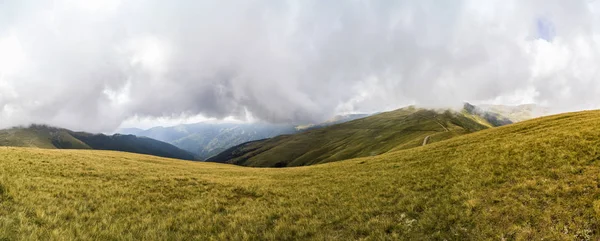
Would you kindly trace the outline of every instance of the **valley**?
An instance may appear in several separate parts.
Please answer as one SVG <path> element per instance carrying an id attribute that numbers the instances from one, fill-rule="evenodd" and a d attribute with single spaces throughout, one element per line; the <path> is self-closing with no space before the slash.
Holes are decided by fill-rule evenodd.
<path id="1" fill-rule="evenodd" d="M 368 114 L 352 114 L 348 115 L 338 115 L 322 123 L 303 125 L 258 123 L 205 123 L 185 124 L 168 127 L 158 126 L 145 130 L 134 128 L 126 128 L 117 130 L 117 133 L 147 137 L 172 144 L 195 155 L 199 160 L 205 160 L 214 156 L 234 146 L 253 141 L 271 138 L 281 135 L 290 135 L 314 129 L 318 129 L 337 124 L 369 116 Z"/>

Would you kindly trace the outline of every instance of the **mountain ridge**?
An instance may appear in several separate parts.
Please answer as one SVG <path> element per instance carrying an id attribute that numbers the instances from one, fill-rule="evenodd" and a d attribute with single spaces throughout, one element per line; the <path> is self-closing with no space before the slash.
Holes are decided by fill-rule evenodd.
<path id="1" fill-rule="evenodd" d="M 182 124 L 168 127 L 158 126 L 144 130 L 136 128 L 125 128 L 117 130 L 117 133 L 138 135 L 148 137 L 169 143 L 194 154 L 201 159 L 207 159 L 220 153 L 231 147 L 247 142 L 275 137 L 281 135 L 295 134 L 301 132 L 325 127 L 369 116 L 371 114 L 348 114 L 346 115 L 337 115 L 321 123 L 304 125 L 284 124 L 275 124 L 259 122 L 253 123 L 219 123 L 203 122 L 188 124 Z"/>
<path id="2" fill-rule="evenodd" d="M 210 162 L 228 163 L 246 166 L 269 167 L 280 167 L 310 165 L 359 157 L 378 155 L 389 151 L 412 148 L 422 145 L 426 139 L 431 143 L 451 138 L 460 135 L 488 128 L 490 124 L 477 116 L 467 113 L 445 110 L 433 110 L 417 108 L 413 106 L 403 108 L 335 125 L 290 135 L 283 135 L 264 140 L 245 143 L 228 149 L 221 153 L 206 160 Z"/>
<path id="3" fill-rule="evenodd" d="M 138 137 L 134 135 L 126 135 L 116 134 L 112 135 L 96 134 L 72 131 L 67 129 L 35 124 L 28 127 L 16 127 L 0 130 L 0 146 L 34 147 L 50 149 L 82 149 L 111 150 L 153 155 L 186 160 L 196 160 L 193 154 L 187 152 L 167 143 L 145 137 Z"/>

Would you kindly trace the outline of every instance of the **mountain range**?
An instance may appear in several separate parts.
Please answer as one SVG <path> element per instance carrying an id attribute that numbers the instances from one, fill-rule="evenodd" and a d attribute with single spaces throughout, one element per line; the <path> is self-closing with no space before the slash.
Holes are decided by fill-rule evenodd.
<path id="1" fill-rule="evenodd" d="M 275 167 L 306 165 L 379 154 L 398 149 L 415 147 L 422 143 L 430 143 L 491 127 L 504 125 L 530 118 L 541 113 L 548 113 L 533 105 L 515 106 L 476 106 L 466 103 L 461 111 L 445 109 L 438 110 L 418 108 L 413 106 L 385 113 L 340 115 L 318 124 L 299 125 L 258 123 L 200 123 L 179 125 L 171 127 L 156 127 L 145 130 L 135 128 L 119 129 L 120 134 L 108 135 L 79 132 L 42 125 L 36 125 L 0 130 L 0 145 L 66 149 L 90 149 L 123 151 L 190 160 L 207 160 L 212 162 L 231 163 L 241 165 Z"/>
<path id="2" fill-rule="evenodd" d="M 277 167 L 310 165 L 354 158 L 379 155 L 391 151 L 413 148 L 422 145 L 440 141 L 495 126 L 480 116 L 472 114 L 467 111 L 438 110 L 424 109 L 411 106 L 408 107 L 330 126 L 310 130 L 292 135 L 283 135 L 268 139 L 245 143 L 231 148 L 206 160 L 212 162 L 229 163 L 246 166 Z"/>
<path id="3" fill-rule="evenodd" d="M 376 114 L 335 125 L 310 128 L 306 131 L 292 135 L 283 135 L 268 139 L 249 142 L 232 147 L 205 160 L 211 162 L 228 163 L 246 166 L 273 167 L 302 166 L 383 154 L 387 152 L 411 148 L 452 138 L 492 127 L 496 127 L 510 124 L 532 118 L 535 114 L 543 114 L 535 105 L 511 106 L 488 106 L 480 107 L 466 102 L 461 110 L 443 109 L 427 109 L 411 106 L 393 111 Z"/>
<path id="4" fill-rule="evenodd" d="M 198 158 L 204 160 L 216 155 L 229 148 L 246 142 L 265 139 L 281 135 L 292 134 L 314 129 L 317 129 L 369 116 L 369 114 L 350 114 L 346 115 L 338 115 L 322 123 L 303 125 L 280 124 L 260 123 L 205 123 L 185 124 L 169 127 L 165 127 L 159 126 L 144 130 L 136 128 L 125 128 L 117 130 L 118 133 L 149 137 L 150 138 L 166 142 L 192 153 Z"/>

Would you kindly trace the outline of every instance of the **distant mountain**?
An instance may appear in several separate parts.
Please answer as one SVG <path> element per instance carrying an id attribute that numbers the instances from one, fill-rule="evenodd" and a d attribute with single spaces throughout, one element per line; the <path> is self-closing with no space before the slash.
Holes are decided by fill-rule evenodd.
<path id="1" fill-rule="evenodd" d="M 551 114 L 550 109 L 546 108 L 533 104 L 527 104 L 523 105 L 514 106 L 500 105 L 480 105 L 476 106 L 481 110 L 490 113 L 495 113 L 505 117 L 513 122 L 519 122 Z"/>
<path id="2" fill-rule="evenodd" d="M 391 151 L 411 148 L 492 127 L 493 125 L 479 116 L 465 111 L 460 112 L 448 110 L 432 110 L 413 107 L 407 107 L 397 110 L 378 114 L 356 120 L 290 135 L 279 136 L 269 139 L 245 143 L 231 148 L 206 160 L 212 162 L 229 163 L 247 166 L 274 167 L 299 166 L 338 161 L 353 158 L 377 155 Z"/>
<path id="3" fill-rule="evenodd" d="M 463 111 L 465 111 L 470 114 L 478 116 L 482 118 L 493 127 L 501 126 L 514 123 L 514 121 L 498 113 L 484 110 L 477 106 L 472 105 L 468 103 L 466 103 L 465 102 Z"/>
<path id="4" fill-rule="evenodd" d="M 132 135 L 123 135 L 117 134 L 110 136 L 102 134 L 93 134 L 82 132 L 76 132 L 65 129 L 51 127 L 43 125 L 33 125 L 29 127 L 18 127 L 4 130 L 0 130 L 0 146 L 36 147 L 40 148 L 57 149 L 85 149 L 108 150 L 120 151 L 152 155 L 164 157 L 188 160 L 195 160 L 194 155 L 186 151 L 180 149 L 170 144 L 145 137 L 139 137 Z"/>
<path id="5" fill-rule="evenodd" d="M 250 141 L 268 138 L 280 135 L 287 134 L 296 133 L 297 131 L 294 125 L 273 124 L 263 123 L 250 123 L 246 124 L 234 123 L 197 123 L 193 124 L 187 124 L 170 127 L 155 127 L 147 130 L 139 131 L 135 129 L 121 129 L 117 131 L 118 133 L 131 134 L 148 137 L 166 142 L 192 153 L 201 159 L 206 159 L 223 151 L 233 146 Z"/>
<path id="6" fill-rule="evenodd" d="M 275 137 L 281 135 L 293 134 L 301 132 L 320 128 L 369 116 L 369 114 L 349 114 L 347 115 L 338 115 L 322 123 L 305 125 L 301 126 L 286 124 L 254 123 L 206 123 L 184 124 L 171 127 L 154 127 L 147 130 L 143 130 L 136 128 L 126 128 L 117 130 L 118 133 L 144 136 L 169 143 L 194 154 L 198 158 L 204 160 L 216 155 L 229 148 L 247 142 L 265 139 Z"/>
<path id="7" fill-rule="evenodd" d="M 502 105 L 478 105 L 476 106 L 469 103 L 464 103 L 464 110 L 471 114 L 480 116 L 481 117 L 494 126 L 500 126 L 510 124 L 527 120 L 551 114 L 550 111 L 546 108 L 538 106 L 534 104 L 530 104 L 514 106 Z"/>

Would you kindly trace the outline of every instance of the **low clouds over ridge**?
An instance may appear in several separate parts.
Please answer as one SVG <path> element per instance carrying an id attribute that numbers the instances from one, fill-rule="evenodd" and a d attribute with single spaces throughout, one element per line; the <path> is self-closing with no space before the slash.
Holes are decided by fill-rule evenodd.
<path id="1" fill-rule="evenodd" d="M 597 108 L 600 101 L 600 83 L 596 69 L 600 59 L 598 3 L 587 1 L 353 1 L 336 2 L 316 1 L 182 1 L 133 0 L 83 1 L 62 0 L 51 1 L 0 1 L 0 127 L 32 123 L 44 123 L 88 131 L 112 131 L 124 121 L 133 117 L 196 116 L 223 118 L 234 115 L 242 119 L 250 113 L 254 118 L 272 122 L 303 123 L 321 120 L 341 112 L 368 112 L 386 110 L 412 104 L 436 106 L 460 104 L 464 101 L 509 104 L 536 103 L 561 110 Z"/>

